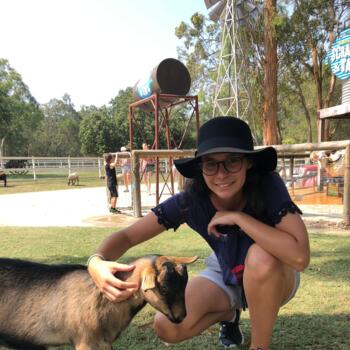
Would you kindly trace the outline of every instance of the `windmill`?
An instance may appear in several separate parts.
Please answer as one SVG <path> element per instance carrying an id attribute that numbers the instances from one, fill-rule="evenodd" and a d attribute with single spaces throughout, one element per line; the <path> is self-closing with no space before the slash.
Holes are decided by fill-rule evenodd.
<path id="1" fill-rule="evenodd" d="M 251 22 L 251 19 L 255 19 L 259 13 L 258 8 L 253 0 L 204 0 L 206 6 L 209 11 L 209 18 L 215 22 L 222 21 L 222 27 L 221 46 L 217 73 L 218 72 L 215 89 L 213 115 L 233 115 L 244 120 L 249 107 L 249 95 L 242 78 L 243 62 L 243 52 L 238 33 L 238 27 Z"/>

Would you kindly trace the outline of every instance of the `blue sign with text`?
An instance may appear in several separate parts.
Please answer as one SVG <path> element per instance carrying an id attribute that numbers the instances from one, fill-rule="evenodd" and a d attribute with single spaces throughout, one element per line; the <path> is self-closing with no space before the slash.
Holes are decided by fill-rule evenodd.
<path id="1" fill-rule="evenodd" d="M 153 80 L 150 78 L 146 78 L 148 79 L 141 80 L 138 82 L 137 87 L 137 92 L 138 96 L 142 99 L 146 98 L 152 95 L 152 84 Z"/>
<path id="2" fill-rule="evenodd" d="M 327 59 L 331 66 L 332 71 L 338 78 L 342 79 L 346 79 L 350 77 L 350 29 L 346 29 L 340 33 L 338 37 L 335 41 L 330 49 L 327 54 Z"/>

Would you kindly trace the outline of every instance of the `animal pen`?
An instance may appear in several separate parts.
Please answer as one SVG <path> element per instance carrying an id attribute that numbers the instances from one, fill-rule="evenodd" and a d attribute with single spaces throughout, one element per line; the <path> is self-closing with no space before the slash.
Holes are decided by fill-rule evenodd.
<path id="1" fill-rule="evenodd" d="M 278 155 L 278 171 L 286 183 L 292 198 L 298 204 L 322 204 L 322 207 L 336 207 L 342 209 L 342 218 L 344 225 L 350 225 L 350 144 L 350 140 L 333 142 L 309 143 L 289 145 L 275 145 Z M 72 171 L 77 171 L 81 174 L 84 169 L 89 172 L 89 176 L 103 177 L 103 158 L 77 158 L 63 157 L 59 158 L 39 157 L 5 157 L 0 160 L 3 171 L 8 174 L 11 182 L 24 171 L 29 174 L 25 175 L 35 181 L 38 176 L 43 176 L 47 172 L 53 182 L 58 180 L 53 174 L 62 174 L 65 178 Z M 146 205 L 141 196 L 141 188 L 140 159 L 144 157 L 158 157 L 160 166 L 165 180 L 169 177 L 172 170 L 168 158 L 192 157 L 195 152 L 194 148 L 188 150 L 134 150 L 130 152 L 117 152 L 119 158 L 131 157 L 132 167 L 132 181 L 130 201 L 133 216 L 140 217 Z M 317 165 L 312 163 L 310 159 L 310 153 L 324 150 L 344 150 L 344 174 L 339 178 L 331 178 L 325 175 Z M 158 195 L 170 195 L 176 193 L 178 189 L 182 189 L 184 184 L 184 177 L 178 176 L 178 187 L 171 186 L 166 180 Z M 5 164 L 12 160 L 21 160 L 26 161 L 25 166 L 21 168 L 5 168 Z M 303 168 L 308 170 L 302 173 Z M 154 205 L 158 204 L 155 199 Z M 121 169 L 117 169 L 118 174 Z"/>
<path id="2" fill-rule="evenodd" d="M 278 155 L 278 166 L 276 170 L 278 171 L 286 183 L 293 200 L 302 203 L 311 197 L 311 204 L 323 204 L 325 205 L 342 204 L 342 219 L 345 226 L 350 225 L 350 141 L 338 141 L 336 142 L 308 143 L 289 145 L 275 145 Z M 342 191 L 338 192 L 335 197 L 331 194 L 329 189 L 332 184 L 332 179 L 324 175 L 319 167 L 312 174 L 300 175 L 299 170 L 310 162 L 310 153 L 314 151 L 320 151 L 323 150 L 345 150 L 344 165 L 344 174 L 342 178 Z M 131 152 L 132 164 L 132 180 L 133 184 L 132 189 L 133 208 L 134 216 L 138 217 L 142 216 L 141 186 L 139 164 L 141 158 L 150 156 L 160 158 L 174 157 L 178 158 L 194 156 L 195 150 L 149 150 L 147 151 L 135 150 Z M 310 179 L 313 181 L 308 192 L 306 190 L 309 186 L 298 186 L 298 182 Z M 180 175 L 181 180 L 180 189 L 183 187 L 184 180 Z M 172 195 L 174 191 L 168 187 Z"/>

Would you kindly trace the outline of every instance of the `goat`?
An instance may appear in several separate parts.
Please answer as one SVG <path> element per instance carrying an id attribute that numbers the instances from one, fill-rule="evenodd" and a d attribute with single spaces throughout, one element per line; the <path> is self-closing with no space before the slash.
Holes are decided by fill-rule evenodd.
<path id="1" fill-rule="evenodd" d="M 71 185 L 72 185 L 72 186 L 76 184 L 79 185 L 79 174 L 76 172 L 69 174 L 68 177 L 68 186 Z"/>
<path id="2" fill-rule="evenodd" d="M 90 277 L 85 266 L 81 265 L 49 265 L 21 260 L 0 258 L 0 345 L 11 347 L 15 349 L 38 350 L 46 350 L 48 346 L 72 345 L 78 350 L 112 350 L 112 344 L 131 321 L 134 316 L 148 303 L 164 314 L 173 322 L 178 323 L 182 321 L 186 315 L 185 302 L 185 289 L 188 278 L 186 264 L 193 263 L 198 257 L 185 258 L 151 255 L 140 258 L 133 262 L 135 269 L 130 272 L 118 272 L 115 276 L 126 281 L 137 281 L 141 287 L 130 299 L 120 302 L 111 302 L 103 296 Z"/>
<path id="3" fill-rule="evenodd" d="M 4 181 L 4 187 L 8 186 L 7 185 L 7 177 L 6 173 L 2 172 L 1 170 L 0 172 L 0 181 Z"/>

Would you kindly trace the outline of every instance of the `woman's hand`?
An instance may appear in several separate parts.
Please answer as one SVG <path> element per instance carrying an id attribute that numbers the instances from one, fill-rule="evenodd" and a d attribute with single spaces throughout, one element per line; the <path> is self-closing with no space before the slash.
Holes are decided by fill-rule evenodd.
<path id="1" fill-rule="evenodd" d="M 236 221 L 236 217 L 238 212 L 232 211 L 218 211 L 213 217 L 209 223 L 208 226 L 208 231 L 209 235 L 213 235 L 217 238 L 219 238 L 226 235 L 219 232 L 217 228 L 219 226 L 232 226 L 238 223 Z"/>
<path id="2" fill-rule="evenodd" d="M 118 271 L 132 271 L 135 267 L 134 265 L 130 265 L 122 264 L 115 262 L 105 261 L 97 257 L 92 259 L 89 263 L 88 267 L 88 271 L 91 277 L 101 292 L 111 301 L 115 301 L 119 302 L 127 299 L 131 297 L 138 289 L 138 284 L 133 282 L 126 282 L 118 279 L 113 275 Z"/>

